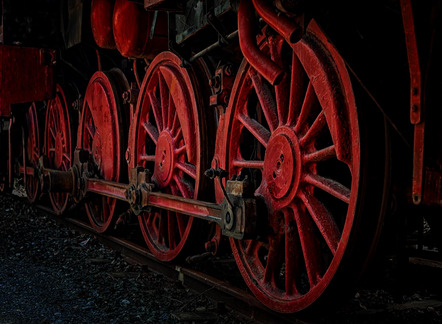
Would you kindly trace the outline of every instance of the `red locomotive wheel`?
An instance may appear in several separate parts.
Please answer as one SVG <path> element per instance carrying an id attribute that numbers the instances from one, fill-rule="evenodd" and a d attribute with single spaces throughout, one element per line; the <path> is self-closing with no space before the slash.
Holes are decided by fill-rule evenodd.
<path id="1" fill-rule="evenodd" d="M 127 81 L 122 72 L 118 70 L 112 70 L 108 72 L 96 72 L 89 82 L 85 95 L 77 142 L 77 146 L 90 152 L 95 168 L 94 172 L 102 179 L 119 182 L 126 173 L 123 160 L 124 156 L 125 130 L 125 122 L 124 115 L 128 110 L 122 104 L 122 93 L 129 88 Z M 87 201 L 85 205 L 87 214 L 92 225 L 97 232 L 103 232 L 112 227 L 118 208 L 119 203 L 115 199 L 97 195 Z"/>
<path id="2" fill-rule="evenodd" d="M 44 153 L 48 158 L 50 168 L 64 171 L 68 170 L 71 166 L 73 154 L 72 145 L 72 141 L 70 121 L 70 117 L 65 94 L 61 86 L 57 84 L 56 93 L 56 97 L 48 102 L 47 106 L 45 122 L 44 143 Z M 50 201 L 55 212 L 59 215 L 63 213 L 67 206 L 69 195 L 66 193 L 49 193 Z"/>
<path id="3" fill-rule="evenodd" d="M 195 70 L 182 68 L 180 59 L 175 55 L 169 52 L 163 52 L 156 57 L 149 66 L 141 88 L 140 95 L 130 133 L 131 139 L 129 146 L 131 154 L 130 163 L 131 167 L 140 166 L 153 171 L 152 181 L 164 192 L 188 198 L 197 198 L 201 186 L 202 174 L 207 152 L 203 152 L 203 140 L 204 130 L 206 126 L 202 115 L 201 90 L 195 78 Z M 195 227 L 197 220 L 187 216 L 167 211 L 154 210 L 150 212 L 142 213 L 139 217 L 139 221 L 143 235 L 148 246 L 154 255 L 160 260 L 169 261 L 175 258 L 185 247 L 192 236 L 192 231 Z"/>
<path id="4" fill-rule="evenodd" d="M 317 26 L 313 22 L 301 41 L 291 46 L 279 36 L 260 37 L 260 49 L 287 72 L 281 83 L 273 87 L 245 61 L 241 65 L 234 84 L 226 117 L 226 129 L 224 133 L 224 151 L 218 154 L 222 157 L 221 166 L 232 176 L 241 173 L 248 176 L 256 187 L 255 196 L 266 203 L 268 211 L 266 221 L 261 217 L 257 222 L 263 226 L 258 240 L 231 240 L 231 247 L 242 275 L 250 289 L 263 304 L 279 312 L 296 312 L 316 304 L 330 287 L 341 291 L 361 269 L 376 232 L 380 213 L 380 199 L 367 202 L 365 195 L 373 190 L 382 196 L 384 169 L 377 175 L 381 180 L 369 185 L 368 179 L 373 169 L 367 161 L 366 155 L 371 148 L 363 135 L 364 120 L 359 116 L 349 75 L 342 59 L 337 52 L 327 41 Z M 346 267 L 355 272 L 337 283 Z M 381 161 L 376 165 L 383 165 L 383 143 L 379 147 Z M 222 200 L 222 193 L 217 192 L 218 201 Z M 383 123 L 371 127 L 382 129 Z M 369 204 L 377 205 L 377 211 L 372 208 Z M 359 243 L 358 238 L 363 238 L 365 242 Z M 360 255 L 350 253 L 359 251 Z"/>
<path id="5" fill-rule="evenodd" d="M 39 132 L 37 111 L 35 103 L 32 103 L 28 110 L 26 114 L 26 125 L 23 130 L 23 164 L 27 166 L 27 167 L 31 166 L 32 167 L 37 165 L 40 154 L 40 139 Z M 28 174 L 24 171 L 24 176 L 25 188 L 28 200 L 30 203 L 34 203 L 40 195 L 40 185 L 38 177 Z"/>

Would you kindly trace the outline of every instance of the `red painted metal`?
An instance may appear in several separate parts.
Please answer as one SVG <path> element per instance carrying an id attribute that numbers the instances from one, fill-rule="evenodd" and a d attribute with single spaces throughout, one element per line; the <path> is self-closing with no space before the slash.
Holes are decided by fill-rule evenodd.
<path id="1" fill-rule="evenodd" d="M 32 48 L 13 46 L 0 45 L 0 116 L 5 117 L 11 115 L 11 104 L 23 103 L 35 101 L 39 101 L 52 98 L 55 92 L 54 74 L 55 66 L 55 51 Z"/>
<path id="2" fill-rule="evenodd" d="M 244 61 L 238 72 L 226 114 L 224 129 L 219 134 L 224 138 L 217 141 L 217 157 L 221 160 L 212 162 L 227 170 L 230 176 L 241 173 L 259 181 L 254 195 L 263 198 L 268 208 L 270 232 L 259 240 L 230 241 L 237 264 L 248 286 L 262 303 L 278 312 L 295 312 L 310 306 L 321 296 L 333 280 L 342 262 L 347 249 L 357 211 L 360 176 L 360 136 L 355 101 L 348 73 L 343 61 L 316 25 L 312 22 L 304 39 L 287 47 L 281 36 L 269 36 L 260 38 L 260 50 L 270 56 L 278 65 L 286 68 L 289 74 L 273 89 L 253 66 Z M 217 197 L 219 203 L 223 196 L 218 187 Z"/>
<path id="3" fill-rule="evenodd" d="M 203 156 L 199 109 L 201 102 L 199 85 L 194 78 L 194 69 L 186 69 L 181 67 L 181 60 L 175 55 L 169 52 L 163 52 L 154 59 L 147 70 L 140 92 L 134 118 L 131 124 L 129 148 L 130 162 L 130 167 L 140 166 L 153 171 L 152 181 L 164 192 L 187 198 L 198 198 L 202 175 L 201 162 Z M 161 260 L 172 260 L 182 251 L 192 234 L 196 220 L 191 217 L 165 210 L 160 211 L 156 210 L 149 213 L 144 213 L 139 216 L 139 221 L 146 243 L 154 255 Z"/>
<path id="4" fill-rule="evenodd" d="M 91 27 L 93 34 L 94 39 L 98 46 L 103 48 L 110 49 L 115 49 L 116 47 L 112 28 L 113 14 L 115 0 L 92 0 L 91 7 Z"/>
<path id="5" fill-rule="evenodd" d="M 103 179 L 117 182 L 122 180 L 123 173 L 125 177 L 123 157 L 125 141 L 124 140 L 125 128 L 123 114 L 128 114 L 128 108 L 122 104 L 122 93 L 129 88 L 127 81 L 121 71 L 113 70 L 109 72 L 96 72 L 89 82 L 84 99 L 83 108 L 77 138 L 77 147 L 87 150 L 91 153 L 92 160 L 95 165 L 97 175 Z M 96 231 L 103 232 L 109 229 L 115 220 L 115 215 L 118 211 L 117 201 L 113 198 L 96 196 L 85 204 L 89 220 Z"/>
<path id="6" fill-rule="evenodd" d="M 138 57 L 153 58 L 154 55 L 168 48 L 167 29 L 167 20 L 163 13 L 159 13 L 149 12 L 144 9 L 142 5 L 133 1 L 125 0 L 116 0 L 113 15 L 113 30 L 116 46 L 122 55 L 128 57 Z"/>
<path id="7" fill-rule="evenodd" d="M 411 0 L 401 0 L 401 9 L 407 50 L 410 78 L 410 122 L 415 125 L 414 134 L 413 159 L 412 201 L 416 204 L 420 204 L 422 200 L 423 173 L 424 163 L 424 148 L 425 122 L 423 117 L 422 86 L 422 82 L 419 55 L 414 22 Z"/>
<path id="8" fill-rule="evenodd" d="M 62 87 L 57 85 L 56 97 L 48 102 L 46 112 L 44 138 L 44 153 L 48 158 L 48 168 L 66 171 L 72 166 L 73 152 L 73 140 L 71 134 L 71 121 L 66 97 Z M 51 192 L 49 195 L 53 209 L 58 214 L 62 214 L 66 208 L 68 203 L 68 194 L 66 193 Z"/>
<path id="9" fill-rule="evenodd" d="M 256 36 L 255 34 L 256 26 L 254 10 L 251 0 L 241 0 L 238 13 L 238 23 L 239 41 L 242 53 L 246 59 L 270 84 L 275 85 L 281 81 L 284 75 L 284 71 L 264 54 L 259 49 L 256 44 Z"/>
<path id="10" fill-rule="evenodd" d="M 303 32 L 301 28 L 285 15 L 279 15 L 275 12 L 275 8 L 270 5 L 269 3 L 264 0 L 252 0 L 255 8 L 259 16 L 277 32 L 289 43 L 294 43 L 298 41 L 302 36 Z"/>
<path id="11" fill-rule="evenodd" d="M 32 103 L 27 111 L 25 124 L 23 127 L 23 171 L 24 185 L 29 202 L 34 203 L 38 198 L 40 194 L 40 186 L 38 177 L 34 173 L 33 167 L 37 166 L 41 151 L 37 111 L 35 103 Z"/>

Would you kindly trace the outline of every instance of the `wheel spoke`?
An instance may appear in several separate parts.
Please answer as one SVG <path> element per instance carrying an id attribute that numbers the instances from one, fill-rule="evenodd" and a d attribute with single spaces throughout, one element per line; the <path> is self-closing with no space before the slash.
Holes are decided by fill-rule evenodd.
<path id="1" fill-rule="evenodd" d="M 172 126 L 174 121 L 176 109 L 175 108 L 173 99 L 171 93 L 169 93 L 168 108 L 168 114 L 167 127 L 165 128 L 171 129 Z"/>
<path id="2" fill-rule="evenodd" d="M 140 161 L 153 162 L 155 161 L 155 155 L 151 155 L 141 154 L 140 153 L 139 158 Z"/>
<path id="3" fill-rule="evenodd" d="M 242 160 L 234 159 L 232 163 L 233 167 L 240 168 L 247 168 L 258 169 L 263 170 L 264 166 L 264 161 L 250 160 Z"/>
<path id="4" fill-rule="evenodd" d="M 266 283 L 273 283 L 275 276 L 275 272 L 280 269 L 278 266 L 280 262 L 280 247 L 281 239 L 280 235 L 276 235 L 269 238 L 269 246 L 266 265 L 265 266 L 263 281 Z"/>
<path id="5" fill-rule="evenodd" d="M 175 175 L 174 173 L 173 178 L 180 192 L 183 197 L 188 198 L 190 197 L 188 190 L 186 186 L 176 174 Z"/>
<path id="6" fill-rule="evenodd" d="M 183 129 L 179 128 L 177 133 L 175 137 L 173 139 L 176 144 L 181 138 L 182 140 L 183 135 L 182 130 Z"/>
<path id="7" fill-rule="evenodd" d="M 305 176 L 304 181 L 316 187 L 321 189 L 335 197 L 348 204 L 350 201 L 350 196 L 351 190 L 346 187 L 340 183 L 328 178 L 323 177 L 315 174 L 309 174 Z"/>
<path id="8" fill-rule="evenodd" d="M 299 208 L 295 203 L 290 206 L 293 211 L 299 236 L 300 241 L 306 269 L 309 281 L 310 288 L 314 287 L 318 282 L 320 278 L 320 271 L 321 267 L 320 254 L 318 242 L 316 237 L 314 233 L 314 225 L 310 217 L 309 218 L 303 210 Z"/>
<path id="9" fill-rule="evenodd" d="M 176 165 L 178 169 L 179 169 L 189 175 L 191 178 L 196 179 L 197 177 L 196 172 L 196 168 L 194 165 L 187 163 L 178 162 Z"/>
<path id="10" fill-rule="evenodd" d="M 95 128 L 92 123 L 89 123 L 86 127 L 86 129 L 90 137 L 93 138 L 95 134 Z"/>
<path id="11" fill-rule="evenodd" d="M 166 236 L 168 232 L 167 219 L 167 217 L 164 217 L 163 213 L 159 212 L 159 221 L 158 236 L 158 240 L 163 246 L 166 242 Z"/>
<path id="12" fill-rule="evenodd" d="M 180 238 L 183 238 L 185 234 L 187 223 L 186 225 L 186 221 L 183 215 L 181 214 L 176 213 L 176 219 Z M 171 186 L 171 191 L 173 195 L 177 196 L 178 194 L 179 189 L 174 185 Z"/>
<path id="13" fill-rule="evenodd" d="M 63 153 L 63 157 L 66 161 L 71 162 L 70 155 L 69 157 L 68 153 Z"/>
<path id="14" fill-rule="evenodd" d="M 326 161 L 333 158 L 336 158 L 336 153 L 334 144 L 328 147 L 305 155 L 304 154 L 303 161 L 304 164 L 321 162 Z"/>
<path id="15" fill-rule="evenodd" d="M 303 103 L 301 109 L 299 117 L 296 122 L 295 128 L 295 132 L 299 133 L 302 131 L 303 127 L 306 123 L 309 116 L 315 106 L 319 104 L 312 84 L 313 83 L 309 82 Z"/>
<path id="16" fill-rule="evenodd" d="M 321 112 L 317 117 L 307 132 L 300 140 L 300 144 L 303 148 L 304 147 L 313 140 L 317 137 L 326 124 L 326 119 L 323 111 L 321 111 Z"/>
<path id="17" fill-rule="evenodd" d="M 53 128 L 49 128 L 50 133 L 51 137 L 55 140 L 56 136 Z"/>
<path id="18" fill-rule="evenodd" d="M 251 79 L 261 106 L 263 112 L 271 132 L 275 130 L 278 124 L 278 118 L 277 120 L 275 101 L 271 92 L 269 88 L 265 82 L 264 84 L 262 77 L 253 69 L 249 69 L 249 75 Z"/>
<path id="19" fill-rule="evenodd" d="M 54 110 L 55 109 L 51 109 L 51 117 L 53 121 L 53 126 L 55 130 L 58 130 L 59 129 L 58 124 L 57 118 L 56 118 Z"/>
<path id="20" fill-rule="evenodd" d="M 175 135 L 177 131 L 179 126 L 179 122 L 178 115 L 177 111 L 175 110 L 172 124 L 170 129 L 172 134 L 174 134 Z"/>
<path id="21" fill-rule="evenodd" d="M 267 147 L 267 144 L 270 138 L 271 133 L 263 126 L 255 120 L 243 114 L 238 114 L 238 118 L 239 120 L 250 132 L 264 147 Z"/>
<path id="22" fill-rule="evenodd" d="M 148 95 L 151 105 L 152 110 L 156 124 L 157 124 L 157 128 L 159 131 L 163 130 L 163 126 L 161 114 L 160 115 L 161 109 L 161 105 L 157 98 L 155 97 L 154 93 L 150 92 L 149 91 Z"/>
<path id="23" fill-rule="evenodd" d="M 165 129 L 167 124 L 168 116 L 167 117 L 169 102 L 168 104 L 169 97 L 170 95 L 169 90 L 162 74 L 163 73 L 159 73 L 158 75 L 159 81 L 159 87 L 161 102 L 162 122 L 163 128 L 161 129 Z"/>
<path id="24" fill-rule="evenodd" d="M 185 153 L 186 151 L 186 145 L 184 145 L 176 149 L 175 148 L 175 153 L 178 157 L 179 156 Z"/>
<path id="25" fill-rule="evenodd" d="M 294 51 L 292 57 L 291 79 L 291 83 L 289 101 L 289 106 L 288 111 L 287 120 L 286 124 L 291 125 L 296 119 L 298 115 L 301 108 L 302 100 L 304 97 L 304 71 L 300 61 Z"/>
<path id="26" fill-rule="evenodd" d="M 146 132 L 152 140 L 153 141 L 155 145 L 157 145 L 158 139 L 159 133 L 158 135 L 158 130 L 151 124 L 145 121 L 141 123 Z"/>
<path id="27" fill-rule="evenodd" d="M 323 204 L 314 197 L 304 190 L 299 196 L 303 201 L 321 234 L 325 240 L 333 255 L 336 253 L 337 248 L 341 235 L 335 221 L 330 213 Z"/>
<path id="28" fill-rule="evenodd" d="M 290 85 L 289 83 L 290 79 L 290 75 L 284 74 L 283 78 L 279 84 L 275 86 L 275 95 L 277 111 L 277 118 L 279 122 L 278 125 L 282 125 L 286 122 L 290 96 Z M 271 59 L 279 66 L 283 66 L 285 70 L 287 67 L 283 60 L 281 56 L 281 50 L 284 43 L 283 39 L 278 39 L 275 43 L 270 46 L 270 51 Z"/>
<path id="29" fill-rule="evenodd" d="M 244 250 L 246 254 L 251 256 L 256 255 L 259 249 L 260 245 L 258 241 L 254 240 L 247 240 L 249 241 L 245 241 L 245 246 Z"/>
<path id="30" fill-rule="evenodd" d="M 176 240 L 175 233 L 176 219 L 175 214 L 169 211 L 167 212 L 168 232 L 168 246 L 171 250 L 172 249 L 176 247 Z"/>
<path id="31" fill-rule="evenodd" d="M 284 248 L 285 254 L 285 287 L 287 295 L 293 295 L 298 293 L 296 286 L 296 280 L 295 280 L 299 273 L 297 265 L 299 261 L 297 250 L 297 239 L 296 223 L 295 225 L 293 214 L 287 210 L 284 212 L 285 234 Z"/>

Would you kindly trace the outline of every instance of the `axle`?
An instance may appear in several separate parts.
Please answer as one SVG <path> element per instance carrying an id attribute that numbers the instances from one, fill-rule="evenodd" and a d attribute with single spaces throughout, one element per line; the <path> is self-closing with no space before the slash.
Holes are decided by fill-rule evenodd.
<path id="1" fill-rule="evenodd" d="M 162 209 L 217 223 L 221 228 L 223 234 L 237 239 L 250 238 L 255 234 L 255 220 L 257 211 L 255 198 L 251 197 L 247 189 L 248 185 L 247 179 L 243 180 L 227 180 L 226 196 L 221 204 L 202 201 L 172 195 L 156 191 L 157 186 L 151 179 L 149 171 L 139 167 L 131 170 L 129 185 L 95 178 L 91 171 L 86 151 L 75 151 L 74 166 L 66 171 L 53 170 L 45 167 L 45 161 L 42 157 L 37 169 L 43 192 L 66 192 L 71 194 L 76 202 L 80 202 L 87 194 L 93 193 L 127 202 L 135 216 L 145 212 L 150 212 L 152 208 Z"/>

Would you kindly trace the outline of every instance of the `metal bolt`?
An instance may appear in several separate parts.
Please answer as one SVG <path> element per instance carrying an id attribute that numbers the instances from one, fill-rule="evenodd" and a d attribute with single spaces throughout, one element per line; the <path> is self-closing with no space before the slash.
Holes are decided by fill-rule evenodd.
<path id="1" fill-rule="evenodd" d="M 412 87 L 412 95 L 417 95 L 418 93 L 418 88 L 414 87 L 413 89 Z"/>
<path id="2" fill-rule="evenodd" d="M 227 212 L 225 216 L 226 222 L 228 224 L 232 223 L 231 222 L 231 216 L 229 212 Z"/>

